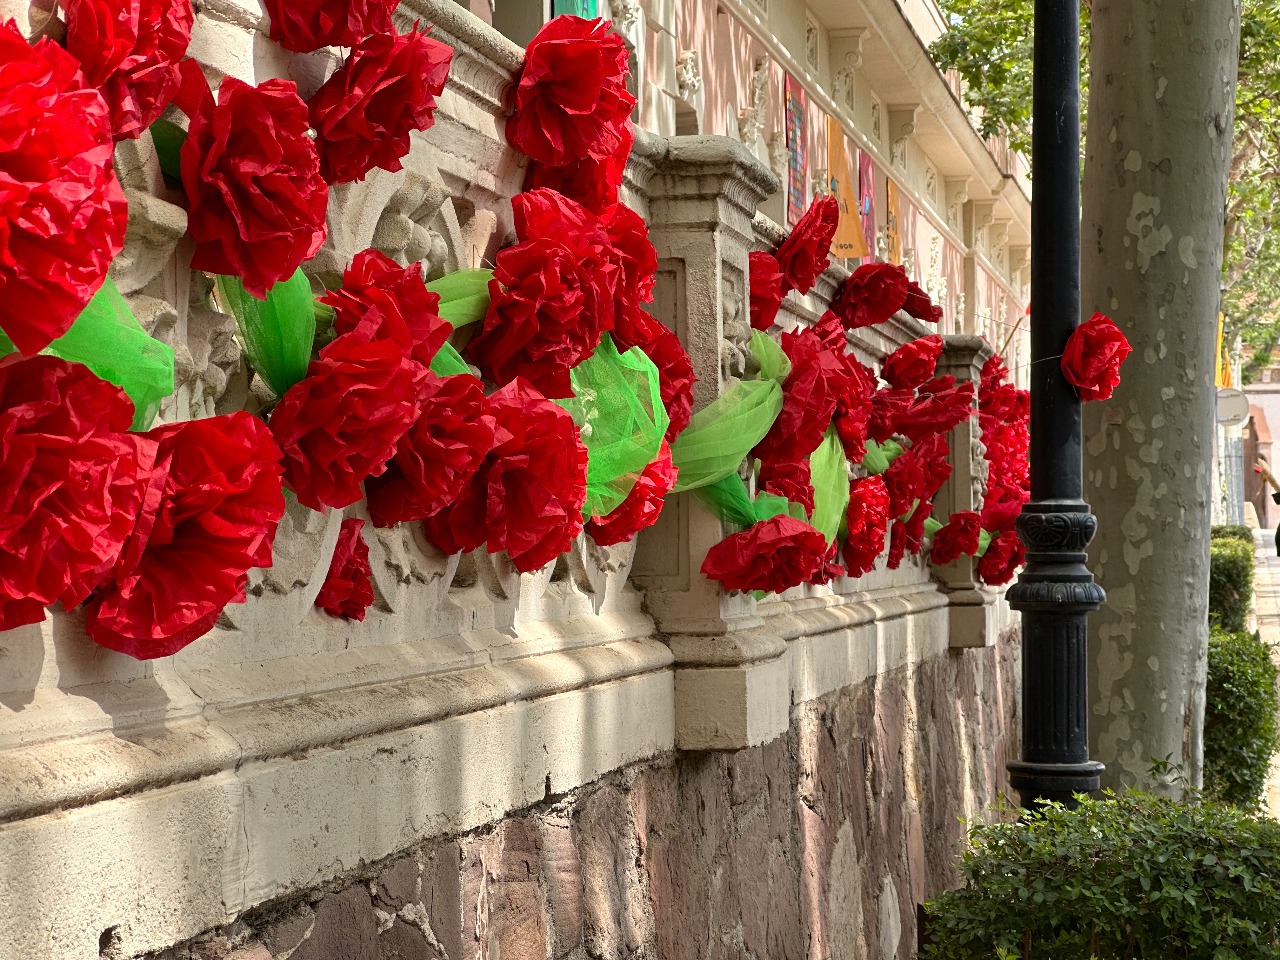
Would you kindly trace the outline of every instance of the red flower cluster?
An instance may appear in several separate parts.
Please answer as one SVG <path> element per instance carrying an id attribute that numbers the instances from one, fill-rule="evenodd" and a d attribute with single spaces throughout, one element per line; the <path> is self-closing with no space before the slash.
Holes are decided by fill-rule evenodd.
<path id="1" fill-rule="evenodd" d="M 292 82 L 271 79 L 253 88 L 230 76 L 222 80 L 216 105 L 198 65 L 189 60 L 182 63 L 183 82 L 177 100 L 190 119 L 188 136 L 181 150 L 181 177 L 187 194 L 189 231 L 196 244 L 192 268 L 241 277 L 246 291 L 261 300 L 276 282 L 291 277 L 301 263 L 315 254 L 325 239 L 328 187 L 322 178 L 315 144 L 308 138 L 309 115 Z"/>
<path id="2" fill-rule="evenodd" d="M 787 238 L 780 246 L 775 255 L 782 273 L 784 293 L 793 289 L 802 295 L 807 294 L 819 276 L 830 264 L 829 252 L 839 220 L 839 204 L 834 196 L 824 196 L 815 199 Z"/>
<path id="3" fill-rule="evenodd" d="M 438 315 L 440 296 L 427 290 L 423 282 L 421 263 L 402 268 L 379 251 L 370 249 L 357 254 L 344 274 L 343 286 L 318 299 L 335 309 L 334 330 L 339 335 L 350 333 L 365 341 L 387 339 L 396 343 L 402 351 L 421 364 L 428 365 L 452 333 L 453 327 Z"/>
<path id="4" fill-rule="evenodd" d="M 1120 380 L 1119 368 L 1133 350 L 1123 333 L 1108 316 L 1095 312 L 1091 318 L 1076 328 L 1069 337 L 1061 362 L 1064 377 L 1077 388 L 1083 401 L 1110 399 Z"/>
<path id="5" fill-rule="evenodd" d="M 365 521 L 357 518 L 343 518 L 336 547 L 324 582 L 314 602 L 315 606 L 334 616 L 363 622 L 367 609 L 375 600 L 371 578 L 372 571 L 369 559 L 369 549 L 361 534 Z"/>
<path id="6" fill-rule="evenodd" d="M 320 352 L 319 358 L 311 363 L 306 377 L 287 391 L 271 415 L 271 430 L 283 452 L 285 481 L 301 503 L 316 510 L 345 507 L 360 499 L 365 478 L 382 474 L 401 439 L 420 416 L 429 370 L 412 360 L 394 340 L 363 340 L 357 332 L 340 335 Z"/>
<path id="7" fill-rule="evenodd" d="M 931 562 L 938 565 L 950 564 L 962 556 L 973 556 L 979 548 L 979 537 L 982 527 L 980 515 L 974 511 L 961 511 L 952 515 L 946 524 L 934 534 L 931 555 Z"/>
<path id="8" fill-rule="evenodd" d="M 263 0 L 270 19 L 270 37 L 289 50 L 305 53 L 327 46 L 352 47 L 362 38 L 374 34 L 389 34 L 393 28 L 391 16 L 398 0 L 309 0 L 301 3 L 296 0 Z"/>
<path id="9" fill-rule="evenodd" d="M 843 283 L 831 309 L 849 330 L 875 325 L 886 321 L 906 303 L 911 283 L 902 267 L 888 263 L 870 263 L 858 267 Z"/>
<path id="10" fill-rule="evenodd" d="M 21 353 L 31 357 L 66 332 L 104 280 L 111 259 L 122 249 L 127 221 L 125 198 L 114 176 L 111 123 L 108 109 L 99 92 L 86 84 L 74 58 L 45 37 L 32 46 L 11 21 L 0 25 L 0 202 L 0 326 Z"/>
<path id="11" fill-rule="evenodd" d="M 67 51 L 78 59 L 88 84 L 99 88 L 109 108 L 114 139 L 118 141 L 139 137 L 160 115 L 175 93 L 179 80 L 177 64 L 187 52 L 195 15 L 190 0 L 63 0 Z"/>
<path id="12" fill-rule="evenodd" d="M 977 569 L 978 574 L 985 583 L 992 586 L 999 586 L 1011 581 L 1025 561 L 1025 548 L 1014 530 L 1008 530 L 991 540 L 987 550 L 979 561 Z"/>
<path id="13" fill-rule="evenodd" d="M 782 410 L 768 433 L 752 452 L 758 459 L 768 462 L 798 461 L 809 456 L 821 442 L 853 374 L 849 361 L 843 351 L 829 349 L 811 328 L 782 334 L 782 347 L 793 365 L 783 385 L 784 398 Z"/>
<path id="14" fill-rule="evenodd" d="M 779 263 L 773 254 L 761 251 L 754 251 L 749 254 L 750 325 L 756 330 L 767 331 L 773 324 L 784 296 L 783 277 Z"/>
<path id="15" fill-rule="evenodd" d="M 673 441 L 688 425 L 692 416 L 693 387 L 696 380 L 691 359 L 677 336 L 659 321 L 640 308 L 619 319 L 619 324 L 612 333 L 619 351 L 637 347 L 646 354 L 659 371 L 661 398 L 669 416 L 669 425 L 666 435 L 667 441 Z"/>
<path id="16" fill-rule="evenodd" d="M 137 521 L 109 581 L 89 601 L 86 624 L 89 636 L 101 645 L 141 660 L 171 655 L 210 630 L 227 604 L 244 602 L 249 568 L 271 566 L 274 536 L 285 506 L 281 488 L 280 452 L 264 424 L 244 411 L 229 415 L 162 426 L 144 435 L 157 444 L 156 468 L 147 493 L 146 508 Z"/>
<path id="17" fill-rule="evenodd" d="M 1008 372 L 1001 357 L 993 357 L 984 365 L 979 393 L 980 422 L 988 467 L 988 476 L 980 525 L 994 537 L 977 567 L 979 576 L 991 586 L 1008 582 L 1022 563 L 1024 551 L 1014 529 L 1016 519 L 1029 496 L 1028 431 L 1029 395 L 1006 381 Z"/>
<path id="18" fill-rule="evenodd" d="M 762 462 L 757 479 L 761 489 L 768 493 L 783 497 L 793 503 L 803 506 L 807 514 L 812 514 L 815 504 L 815 493 L 812 483 L 811 463 L 806 457 L 801 459 L 777 461 L 769 460 Z"/>
<path id="19" fill-rule="evenodd" d="M 453 49 L 415 29 L 406 34 L 378 33 L 357 43 L 343 66 L 331 76 L 309 102 L 310 122 L 317 132 L 321 175 L 330 185 L 361 180 L 375 167 L 390 171 L 402 170 L 401 160 L 410 150 L 410 132 L 426 130 L 433 125 L 436 101 L 447 81 Z"/>
<path id="20" fill-rule="evenodd" d="M 911 341 L 901 346 L 886 358 L 880 374 L 891 387 L 899 389 L 916 389 L 934 377 L 937 362 L 944 346 L 942 337 L 934 334 Z"/>
<path id="21" fill-rule="evenodd" d="M 670 448 L 664 440 L 658 456 L 643 472 L 623 502 L 606 516 L 592 518 L 586 525 L 586 532 L 597 545 L 606 546 L 632 539 L 638 532 L 657 523 L 665 502 L 664 498 L 674 488 L 678 471 L 673 463 Z"/>
<path id="22" fill-rule="evenodd" d="M 628 54 L 621 38 L 611 32 L 608 22 L 561 15 L 549 21 L 526 47 L 524 66 L 514 92 L 514 113 L 506 127 L 508 141 L 535 161 L 557 168 L 585 160 L 605 161 L 619 156 L 629 131 L 629 117 L 636 101 L 626 88 Z"/>
<path id="23" fill-rule="evenodd" d="M 701 567 L 701 572 L 710 579 L 720 581 L 727 590 L 779 592 L 810 581 L 824 571 L 829 550 L 825 537 L 817 530 L 803 522 L 784 514 L 768 520 L 758 522 L 744 531 L 725 538 L 710 549 Z"/>

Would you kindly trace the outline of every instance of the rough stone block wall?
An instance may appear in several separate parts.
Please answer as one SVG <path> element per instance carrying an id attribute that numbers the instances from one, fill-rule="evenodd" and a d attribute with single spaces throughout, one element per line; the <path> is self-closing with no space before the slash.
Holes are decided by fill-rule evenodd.
<path id="1" fill-rule="evenodd" d="M 917 905 L 954 882 L 965 817 L 987 815 L 1005 783 L 1004 760 L 1015 752 L 1018 635 L 1010 629 L 993 648 L 959 650 L 890 671 L 795 708 L 787 733 L 764 745 L 734 752 L 676 753 L 656 762 L 634 765 L 471 834 L 436 840 L 327 886 L 255 910 L 227 929 L 161 954 L 159 960 L 510 960 L 648 958 L 663 960 L 874 960 L 915 956 Z"/>

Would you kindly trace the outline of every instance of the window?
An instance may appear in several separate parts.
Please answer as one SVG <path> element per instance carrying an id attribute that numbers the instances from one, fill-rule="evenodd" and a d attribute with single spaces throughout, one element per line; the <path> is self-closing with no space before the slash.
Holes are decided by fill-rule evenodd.
<path id="1" fill-rule="evenodd" d="M 600 16 L 601 0 L 497 0 L 493 5 L 493 27 L 513 41 L 525 47 L 544 23 L 551 18 L 563 14 L 569 14 L 590 19 Z"/>

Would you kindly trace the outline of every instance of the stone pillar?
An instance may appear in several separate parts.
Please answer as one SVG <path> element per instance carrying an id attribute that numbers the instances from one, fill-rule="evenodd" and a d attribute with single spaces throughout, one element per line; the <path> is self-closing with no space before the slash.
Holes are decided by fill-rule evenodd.
<path id="1" fill-rule="evenodd" d="M 778 181 L 741 143 L 724 137 L 679 137 L 663 140 L 638 132 L 636 151 L 651 171 L 641 189 L 649 196 L 650 237 L 660 255 L 653 314 L 677 333 L 688 350 L 696 373 L 695 410 L 707 406 L 743 375 L 749 327 L 748 255 L 755 242 L 752 220 L 758 204 L 778 188 Z M 633 576 L 647 589 L 647 607 L 676 658 L 676 745 L 686 749 L 736 749 L 765 742 L 785 732 L 789 719 L 789 680 L 783 639 L 765 634 L 750 595 L 728 594 L 698 571 L 707 551 L 731 531 L 689 494 L 669 498 L 660 522 L 640 538 Z"/>
<path id="2" fill-rule="evenodd" d="M 962 555 L 952 563 L 932 566 L 932 575 L 948 596 L 950 646 L 954 648 L 993 646 L 998 631 L 996 603 L 999 593 L 981 585 L 976 576 L 977 559 Z M 953 513 L 970 510 L 981 512 L 987 472 L 978 414 L 976 406 L 971 416 L 953 428 L 948 437 L 953 472 L 935 498 L 934 516 L 943 523 Z M 945 346 L 937 367 L 938 376 L 950 374 L 959 382 L 972 382 L 977 390 L 983 365 L 994 353 L 993 347 L 983 338 L 973 335 L 945 336 Z"/>

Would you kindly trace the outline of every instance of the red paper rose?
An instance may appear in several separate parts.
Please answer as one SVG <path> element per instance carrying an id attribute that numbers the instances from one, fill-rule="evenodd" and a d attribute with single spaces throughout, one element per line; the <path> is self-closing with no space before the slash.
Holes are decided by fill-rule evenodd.
<path id="1" fill-rule="evenodd" d="M 836 562 L 839 554 L 838 544 L 831 543 L 822 566 L 807 582 L 814 585 L 824 585 L 839 577 L 846 576 L 846 569 Z"/>
<path id="2" fill-rule="evenodd" d="M 830 264 L 829 251 L 839 220 L 839 204 L 835 196 L 824 196 L 815 199 L 787 238 L 779 247 L 775 255 L 782 273 L 784 293 L 793 289 L 802 295 L 807 294 L 819 276 Z"/>
<path id="3" fill-rule="evenodd" d="M 903 525 L 906 552 L 916 556 L 921 551 L 925 522 L 932 515 L 933 505 L 932 501 L 921 501 L 916 507 Z"/>
<path id="4" fill-rule="evenodd" d="M 769 493 L 784 497 L 791 502 L 803 506 L 807 514 L 812 514 L 814 508 L 815 492 L 812 483 L 810 460 L 803 459 L 798 461 L 770 461 L 762 462 L 758 479 L 760 488 Z"/>
<path id="5" fill-rule="evenodd" d="M 870 399 L 867 427 L 867 436 L 877 443 L 884 443 L 897 433 L 899 419 L 912 407 L 915 401 L 913 389 L 901 389 L 881 388 L 873 393 Z"/>
<path id="6" fill-rule="evenodd" d="M 83 601 L 112 567 L 141 510 L 156 454 L 156 442 L 128 432 L 134 407 L 122 390 L 96 377 L 86 367 L 49 356 L 38 356 L 0 367 L 0 562 L 0 631 L 44 620 L 46 606 L 60 599 L 68 610 Z"/>
<path id="7" fill-rule="evenodd" d="M 856 463 L 861 461 L 864 456 L 872 408 L 872 399 L 876 392 L 876 378 L 871 370 L 850 356 L 845 356 L 846 366 L 850 374 L 844 390 L 839 397 L 833 421 L 848 459 Z"/>
<path id="8" fill-rule="evenodd" d="M 189 45 L 195 15 L 189 0 L 63 0 L 67 51 L 77 58 L 88 83 L 100 89 L 108 106 L 115 141 L 136 138 L 155 121 L 171 100 L 178 85 L 178 65 Z"/>
<path id="9" fill-rule="evenodd" d="M 604 215 L 618 203 L 626 167 L 634 145 L 634 132 L 628 123 L 622 129 L 622 140 L 611 155 L 599 159 L 590 157 L 556 166 L 530 161 L 523 185 L 525 191 L 547 188 L 573 200 L 598 215 Z"/>
<path id="10" fill-rule="evenodd" d="M 293 82 L 271 79 L 253 88 L 230 76 L 221 81 L 217 106 L 195 61 L 184 61 L 179 105 L 190 117 L 189 134 L 180 151 L 181 176 L 188 200 L 188 229 L 196 244 L 192 268 L 240 277 L 247 292 L 261 300 L 276 282 L 291 277 L 302 262 L 317 253 L 326 236 L 327 186 L 321 177 L 315 144 L 308 138 L 308 112 Z"/>
<path id="11" fill-rule="evenodd" d="M 661 398 L 669 416 L 669 426 L 665 436 L 668 441 L 673 441 L 688 425 L 692 416 L 693 386 L 696 380 L 691 359 L 677 336 L 664 325 L 642 309 L 635 309 L 619 317 L 619 325 L 612 334 L 620 352 L 636 346 L 653 362 L 659 371 Z"/>
<path id="12" fill-rule="evenodd" d="M 343 518 L 336 547 L 324 582 L 314 602 L 315 606 L 334 616 L 362 622 L 368 608 L 374 602 L 368 546 L 361 533 L 365 520 L 356 518 Z"/>
<path id="13" fill-rule="evenodd" d="M 720 581 L 726 590 L 780 592 L 808 581 L 824 569 L 828 546 L 826 539 L 818 530 L 799 520 L 784 514 L 758 522 L 744 531 L 725 538 L 710 549 L 701 567 L 701 572 L 710 579 Z"/>
<path id="14" fill-rule="evenodd" d="M 112 138 L 108 108 L 98 91 L 87 85 L 73 58 L 46 37 L 31 46 L 12 22 L 0 23 L 0 326 L 21 353 L 31 357 L 66 332 L 104 280 L 112 258 L 122 249 L 127 221 L 126 201 L 114 176 Z"/>
<path id="15" fill-rule="evenodd" d="M 529 384 L 517 379 L 488 398 L 496 422 L 495 443 L 483 472 L 487 496 L 485 520 L 490 553 L 506 549 L 518 571 L 534 571 L 568 550 L 584 526 L 581 513 L 586 498 L 587 452 L 569 412 L 546 399 Z"/>
<path id="16" fill-rule="evenodd" d="M 964 382 L 930 395 L 923 395 L 898 415 L 894 421 L 895 432 L 915 442 L 930 434 L 944 434 L 973 414 L 973 386 L 971 382 Z"/>
<path id="17" fill-rule="evenodd" d="M 980 527 L 993 534 L 998 534 L 1013 528 L 1017 518 L 1021 512 L 1023 500 L 1018 498 L 1010 499 L 996 499 L 991 490 L 984 498 Z"/>
<path id="18" fill-rule="evenodd" d="M 630 540 L 640 531 L 656 524 L 665 503 L 665 497 L 675 485 L 678 470 L 673 464 L 669 446 L 664 440 L 658 456 L 643 472 L 623 502 L 606 516 L 589 519 L 585 528 L 587 533 L 597 545 L 606 546 Z"/>
<path id="19" fill-rule="evenodd" d="M 812 329 L 815 334 L 826 348 L 843 355 L 848 346 L 848 336 L 839 319 L 832 311 L 826 310 Z"/>
<path id="20" fill-rule="evenodd" d="M 403 268 L 378 251 L 371 249 L 357 254 L 344 274 L 343 286 L 318 299 L 335 309 L 334 330 L 338 335 L 352 333 L 360 339 L 368 341 L 386 339 L 394 342 L 417 362 L 427 366 L 453 331 L 452 325 L 438 315 L 440 297 L 425 288 L 420 262 Z"/>
<path id="21" fill-rule="evenodd" d="M 553 166 L 562 166 L 590 158 L 598 160 L 617 157 L 629 148 L 626 133 L 635 99 L 626 89 L 628 53 L 620 37 L 611 32 L 608 22 L 561 15 L 548 22 L 527 46 L 523 69 L 514 93 L 514 114 L 506 124 L 508 142 L 536 161 Z"/>
<path id="22" fill-rule="evenodd" d="M 1014 530 L 1008 530 L 992 540 L 977 566 L 977 574 L 987 585 L 1000 586 L 1011 581 L 1025 560 L 1025 548 Z"/>
<path id="23" fill-rule="evenodd" d="M 750 322 L 752 327 L 757 330 L 766 331 L 773 325 L 784 295 L 782 273 L 776 257 L 771 253 L 760 251 L 754 251 L 749 254 Z"/>
<path id="24" fill-rule="evenodd" d="M 981 373 L 981 380 L 980 393 L 984 394 L 991 389 L 997 387 L 1008 379 L 1009 373 L 1004 360 L 1000 355 L 992 355 L 984 364 Z"/>
<path id="25" fill-rule="evenodd" d="M 903 267 L 887 263 L 872 263 L 860 266 L 845 280 L 831 308 L 840 318 L 848 330 L 875 325 L 887 320 L 905 304 L 910 284 Z"/>
<path id="26" fill-rule="evenodd" d="M 617 204 L 601 219 L 613 248 L 605 256 L 621 269 L 617 284 L 618 298 L 630 306 L 652 301 L 658 263 L 657 253 L 648 236 L 648 228 L 643 218 L 625 205 Z"/>
<path id="27" fill-rule="evenodd" d="M 366 481 L 369 513 L 375 526 L 386 527 L 397 523 L 425 519 L 455 501 L 471 482 L 493 446 L 495 426 L 479 380 L 469 375 L 441 377 L 428 373 L 421 414 L 400 441 L 394 458 L 382 475 Z"/>
<path id="28" fill-rule="evenodd" d="M 358 42 L 342 67 L 332 75 L 308 102 L 311 124 L 318 134 L 317 145 L 322 176 L 330 185 L 361 180 L 375 167 L 394 172 L 402 169 L 401 159 L 410 152 L 410 132 L 427 130 L 433 125 L 436 101 L 447 81 L 453 49 L 415 29 L 406 34 L 376 34 Z"/>
<path id="29" fill-rule="evenodd" d="M 906 525 L 904 520 L 896 518 L 891 525 L 889 540 L 889 548 L 886 560 L 886 567 L 890 570 L 895 570 L 899 568 L 905 556 L 907 543 Z"/>
<path id="30" fill-rule="evenodd" d="M 249 568 L 271 566 L 273 540 L 285 506 L 281 485 L 280 452 L 264 424 L 245 412 L 163 426 L 145 435 L 158 443 L 157 465 L 147 505 L 125 547 L 110 582 L 90 598 L 86 624 L 89 636 L 101 645 L 142 660 L 169 656 L 212 629 L 227 604 L 244 601 Z"/>
<path id="31" fill-rule="evenodd" d="M 1077 327 L 1068 339 L 1061 362 L 1064 377 L 1077 388 L 1083 401 L 1110 399 L 1120 381 L 1119 368 L 1133 349 L 1126 338 L 1110 317 L 1095 312 L 1092 317 Z"/>
<path id="32" fill-rule="evenodd" d="M 283 452 L 285 481 L 301 503 L 316 510 L 345 507 L 360 499 L 365 478 L 382 474 L 401 439 L 419 417 L 429 370 L 407 357 L 395 342 L 384 340 L 365 342 L 355 334 L 343 334 L 330 343 L 310 365 L 307 377 L 288 390 L 271 415 L 271 430 Z"/>
<path id="33" fill-rule="evenodd" d="M 826 348 L 812 329 L 783 333 L 782 345 L 793 366 L 783 385 L 784 398 L 782 410 L 767 435 L 755 448 L 754 455 L 763 461 L 796 461 L 806 458 L 817 448 L 831 422 L 839 399 L 844 393 L 851 375 L 844 356 Z"/>
<path id="34" fill-rule="evenodd" d="M 886 532 L 889 521 L 890 498 L 883 476 L 871 476 L 854 481 L 851 487 L 850 500 L 847 512 L 847 536 L 843 549 L 843 557 L 849 576 L 855 577 L 869 572 L 884 549 Z"/>
<path id="35" fill-rule="evenodd" d="M 487 488 L 483 482 L 485 469 L 482 465 L 478 478 L 464 488 L 459 497 L 424 520 L 423 531 L 426 538 L 446 554 L 469 553 L 484 544 L 487 534 L 485 523 L 487 500 Z"/>
<path id="36" fill-rule="evenodd" d="M 911 341 L 901 346 L 886 358 L 881 373 L 884 380 L 893 388 L 912 389 L 920 386 L 934 376 L 937 362 L 944 345 L 942 337 L 934 334 Z"/>
<path id="37" fill-rule="evenodd" d="M 909 281 L 907 288 L 907 294 L 902 306 L 903 310 L 911 316 L 924 322 L 937 323 L 941 321 L 943 314 L 942 308 L 934 305 L 930 297 L 913 281 Z"/>
<path id="38" fill-rule="evenodd" d="M 946 524 L 934 534 L 930 560 L 937 565 L 945 565 L 953 562 L 961 556 L 972 556 L 977 552 L 982 524 L 980 515 L 974 511 L 961 511 L 952 515 Z"/>
<path id="39" fill-rule="evenodd" d="M 393 30 L 391 15 L 398 0 L 263 0 L 270 19 L 270 37 L 289 50 L 305 53 L 327 46 L 352 47 L 363 37 L 375 34 L 386 34 Z"/>

